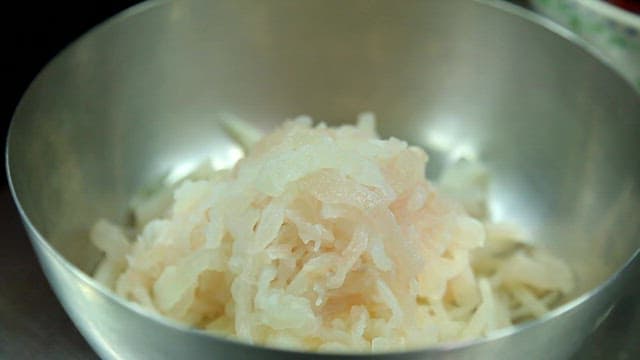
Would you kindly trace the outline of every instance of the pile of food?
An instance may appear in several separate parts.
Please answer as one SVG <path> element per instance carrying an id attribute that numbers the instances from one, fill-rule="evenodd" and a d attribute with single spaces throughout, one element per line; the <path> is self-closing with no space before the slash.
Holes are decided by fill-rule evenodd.
<path id="1" fill-rule="evenodd" d="M 348 125 L 332 128 L 321 123 L 315 127 L 307 116 L 286 123 L 254 144 L 250 140 L 248 154 L 231 169 L 201 168 L 174 186 L 169 207 L 153 197 L 136 205 L 137 227 L 125 228 L 100 220 L 91 231 L 92 242 L 106 253 L 94 276 L 121 296 L 182 323 L 246 341 L 270 346 L 320 351 L 386 351 L 428 346 L 432 344 L 482 336 L 496 329 L 544 314 L 572 289 L 572 275 L 566 264 L 542 250 L 527 245 L 516 227 L 490 222 L 486 204 L 487 172 L 477 163 L 461 161 L 448 168 L 437 187 L 425 180 L 426 152 L 394 138 L 382 140 L 376 135 L 373 115 L 363 114 L 355 126 Z"/>

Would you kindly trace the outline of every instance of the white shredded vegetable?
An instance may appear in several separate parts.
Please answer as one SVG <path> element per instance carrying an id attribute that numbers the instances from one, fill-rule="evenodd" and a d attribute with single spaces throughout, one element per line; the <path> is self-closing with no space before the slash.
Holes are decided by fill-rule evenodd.
<path id="1" fill-rule="evenodd" d="M 376 134 L 374 114 L 361 114 L 357 126 L 346 125 L 334 128 L 321 124 L 314 127 L 309 116 L 286 122 L 274 132 L 261 138 L 254 130 L 241 142 L 249 153 L 230 170 L 199 169 L 199 175 L 188 177 L 172 188 L 173 200 L 164 200 L 167 189 L 145 201 L 137 201 L 133 211 L 138 221 L 136 239 L 128 240 L 124 229 L 100 219 L 91 233 L 91 240 L 106 255 L 93 276 L 118 294 L 173 319 L 215 333 L 276 347 L 323 351 L 381 351 L 398 350 L 483 336 L 494 330 L 544 314 L 573 288 L 573 276 L 565 263 L 544 251 L 526 244 L 523 233 L 511 225 L 490 223 L 486 207 L 488 176 L 480 164 L 456 164 L 446 171 L 439 186 L 444 195 L 425 179 L 426 152 L 397 139 L 380 140 Z M 241 132 L 247 127 L 233 119 L 233 133 Z"/>

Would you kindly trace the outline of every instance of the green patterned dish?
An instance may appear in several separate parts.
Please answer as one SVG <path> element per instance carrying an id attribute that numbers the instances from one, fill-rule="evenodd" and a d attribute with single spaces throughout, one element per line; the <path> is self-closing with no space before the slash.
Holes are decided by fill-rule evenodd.
<path id="1" fill-rule="evenodd" d="M 535 9 L 579 35 L 602 52 L 618 70 L 640 89 L 640 16 L 634 14 L 601 0 L 531 0 L 532 5 Z"/>

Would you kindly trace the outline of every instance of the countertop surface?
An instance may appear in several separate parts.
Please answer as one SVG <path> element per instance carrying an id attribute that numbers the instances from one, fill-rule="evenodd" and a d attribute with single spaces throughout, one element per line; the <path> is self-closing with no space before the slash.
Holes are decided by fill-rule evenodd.
<path id="1" fill-rule="evenodd" d="M 55 360 L 94 359 L 98 358 L 72 324 L 48 285 L 25 233 L 8 191 L 3 189 L 0 193 L 0 230 L 3 245 L 0 251 L 0 359 L 40 359 Z M 627 293 L 619 302 L 608 318 L 585 342 L 582 348 L 574 355 L 574 359 L 605 359 L 619 360 L 632 359 L 640 353 L 640 286 L 631 283 Z"/>

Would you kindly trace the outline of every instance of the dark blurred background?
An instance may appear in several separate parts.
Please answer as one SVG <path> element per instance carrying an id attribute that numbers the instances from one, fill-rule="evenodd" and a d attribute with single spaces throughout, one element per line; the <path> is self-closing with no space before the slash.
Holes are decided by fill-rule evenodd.
<path id="1" fill-rule="evenodd" d="M 0 136 L 3 155 L 7 130 L 14 110 L 21 96 L 40 69 L 67 45 L 91 28 L 122 10 L 141 1 L 139 0 L 110 0 L 108 1 L 88 1 L 82 2 L 60 1 L 49 2 L 17 1 L 4 5 L 0 22 L 4 48 L 2 52 L 4 74 L 2 83 L 4 88 L 2 92 Z M 7 185 L 4 162 L 2 162 L 0 177 L 0 189 Z"/>

